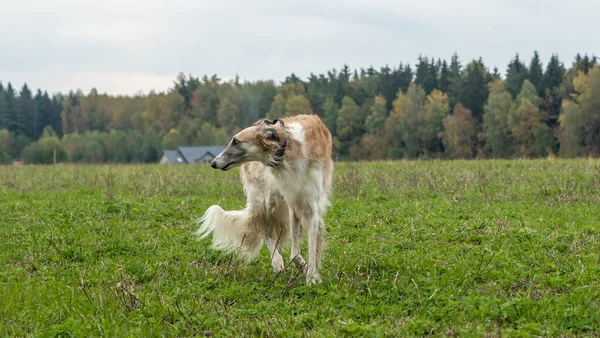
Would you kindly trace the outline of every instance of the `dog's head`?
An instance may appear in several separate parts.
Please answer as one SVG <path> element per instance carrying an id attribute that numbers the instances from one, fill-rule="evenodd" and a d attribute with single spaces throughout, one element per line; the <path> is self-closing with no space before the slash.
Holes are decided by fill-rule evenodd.
<path id="1" fill-rule="evenodd" d="M 256 122 L 251 126 L 234 135 L 224 151 L 217 156 L 211 163 L 212 168 L 225 171 L 250 161 L 258 161 L 270 166 L 277 166 L 282 162 L 287 142 L 285 126 L 282 119 L 276 119 L 272 121 L 265 119 Z"/>

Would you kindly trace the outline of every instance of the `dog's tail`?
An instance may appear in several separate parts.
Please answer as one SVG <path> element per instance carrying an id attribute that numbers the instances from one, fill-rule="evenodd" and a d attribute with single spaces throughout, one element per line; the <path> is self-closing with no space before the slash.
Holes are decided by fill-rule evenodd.
<path id="1" fill-rule="evenodd" d="M 255 228 L 259 225 L 255 217 L 248 209 L 232 211 L 226 211 L 217 205 L 213 205 L 207 209 L 205 213 L 199 221 L 201 225 L 196 233 L 200 238 L 204 238 L 213 233 L 212 248 L 230 253 L 236 251 L 249 260 L 255 258 L 258 254 L 263 243 L 263 237 L 260 230 Z"/>

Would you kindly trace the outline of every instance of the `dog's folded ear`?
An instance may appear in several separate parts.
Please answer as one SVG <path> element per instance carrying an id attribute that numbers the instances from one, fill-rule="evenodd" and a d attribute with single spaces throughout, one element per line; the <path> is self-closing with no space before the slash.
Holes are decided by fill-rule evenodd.
<path id="1" fill-rule="evenodd" d="M 273 125 L 277 123 L 278 121 L 285 129 L 285 125 L 282 118 L 277 118 L 271 121 L 271 120 L 264 118 L 265 119 L 261 119 L 254 123 L 254 125 L 258 125 L 259 123 L 263 122 L 268 125 Z"/>
<path id="2" fill-rule="evenodd" d="M 280 138 L 276 131 L 273 128 L 269 128 L 265 130 L 266 139 L 273 141 L 279 142 L 280 140 Z"/>
<path id="3" fill-rule="evenodd" d="M 283 125 L 281 126 L 285 128 L 285 123 L 284 125 L 283 119 L 277 118 L 274 120 L 273 120 L 272 124 L 274 124 L 278 122 L 280 122 L 280 124 Z"/>

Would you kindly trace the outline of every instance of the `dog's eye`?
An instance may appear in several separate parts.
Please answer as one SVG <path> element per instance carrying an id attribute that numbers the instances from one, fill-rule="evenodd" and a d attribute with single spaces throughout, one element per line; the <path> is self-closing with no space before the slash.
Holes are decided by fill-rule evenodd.
<path id="1" fill-rule="evenodd" d="M 279 141 L 279 137 L 277 133 L 273 131 L 267 134 L 267 139 L 273 141 Z"/>
<path id="2" fill-rule="evenodd" d="M 232 143 L 234 146 L 239 144 L 240 143 L 238 139 L 234 138 L 233 137 Z"/>

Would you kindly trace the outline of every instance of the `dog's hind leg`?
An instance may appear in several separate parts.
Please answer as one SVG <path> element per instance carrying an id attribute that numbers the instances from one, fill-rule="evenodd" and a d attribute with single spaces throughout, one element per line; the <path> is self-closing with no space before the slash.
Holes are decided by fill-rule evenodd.
<path id="1" fill-rule="evenodd" d="M 296 267 L 302 271 L 306 268 L 306 263 L 300 253 L 301 235 L 302 226 L 300 222 L 300 219 L 296 213 L 290 207 L 289 213 L 290 217 L 291 237 L 291 252 L 290 256 L 292 260 Z"/>

